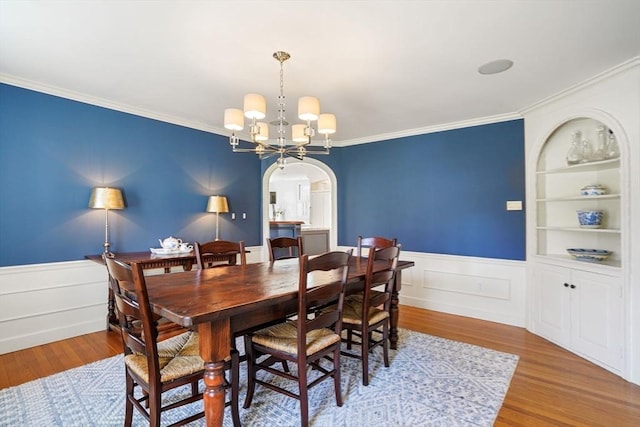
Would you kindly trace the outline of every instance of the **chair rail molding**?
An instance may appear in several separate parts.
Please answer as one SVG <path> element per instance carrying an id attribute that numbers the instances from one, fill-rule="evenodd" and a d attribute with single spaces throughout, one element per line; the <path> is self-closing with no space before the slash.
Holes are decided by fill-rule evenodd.
<path id="1" fill-rule="evenodd" d="M 416 266 L 402 271 L 402 286 L 399 295 L 401 304 L 511 325 L 525 328 L 526 322 L 526 261 L 520 261 L 404 251 L 400 252 L 400 259 L 414 262 Z M 344 246 L 341 250 L 350 249 Z"/>

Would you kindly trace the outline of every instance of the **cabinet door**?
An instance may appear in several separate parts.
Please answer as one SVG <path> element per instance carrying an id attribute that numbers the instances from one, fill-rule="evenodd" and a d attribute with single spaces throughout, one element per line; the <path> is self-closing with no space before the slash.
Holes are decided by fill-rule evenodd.
<path id="1" fill-rule="evenodd" d="M 535 276 L 537 297 L 536 300 L 537 305 L 536 310 L 536 332 L 542 336 L 565 347 L 570 346 L 571 338 L 570 290 L 570 270 L 564 268 L 542 264 L 536 266 Z"/>
<path id="2" fill-rule="evenodd" d="M 623 368 L 622 350 L 621 345 L 624 335 L 624 328 L 622 322 L 624 308 L 622 303 L 621 286 L 618 279 L 609 276 L 581 271 L 572 271 L 572 285 L 576 286 L 571 291 L 572 333 L 572 346 L 575 351 L 586 355 L 618 370 Z"/>

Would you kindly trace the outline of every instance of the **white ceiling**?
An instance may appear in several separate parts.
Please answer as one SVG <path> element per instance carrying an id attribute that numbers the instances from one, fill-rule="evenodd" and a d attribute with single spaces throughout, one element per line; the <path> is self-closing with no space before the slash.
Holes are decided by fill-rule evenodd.
<path id="1" fill-rule="evenodd" d="M 223 134 L 223 110 L 229 107 L 242 108 L 243 94 L 255 91 L 268 97 L 269 119 L 274 119 L 279 85 L 279 63 L 271 57 L 275 50 L 285 50 L 293 56 L 284 66 L 289 121 L 295 114 L 298 96 L 314 95 L 320 98 L 322 111 L 337 114 L 339 131 L 334 136 L 335 145 L 363 142 L 428 131 L 447 125 L 513 118 L 533 104 L 640 55 L 640 0 L 547 0 L 347 1 L 50 1 L 0 0 L 0 81 L 184 125 Z M 498 75 L 479 75 L 478 66 L 503 57 L 515 61 L 512 69 Z"/>

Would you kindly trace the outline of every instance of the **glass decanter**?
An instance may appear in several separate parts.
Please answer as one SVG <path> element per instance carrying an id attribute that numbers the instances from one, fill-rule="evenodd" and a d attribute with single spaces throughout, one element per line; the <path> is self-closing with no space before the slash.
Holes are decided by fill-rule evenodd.
<path id="1" fill-rule="evenodd" d="M 605 159 L 607 155 L 607 140 L 605 134 L 605 126 L 599 126 L 596 128 L 597 138 L 597 146 L 593 154 L 591 160 L 596 161 L 606 160 Z"/>
<path id="2" fill-rule="evenodd" d="M 581 163 L 584 163 L 592 161 L 593 151 L 592 147 L 590 143 L 587 139 L 583 139 L 581 144 L 580 151 L 582 156 Z"/>
<path id="3" fill-rule="evenodd" d="M 618 144 L 615 136 L 611 130 L 609 130 L 608 143 L 607 141 L 606 152 L 605 157 L 608 159 L 614 159 L 619 157 L 620 153 Z"/>
<path id="4" fill-rule="evenodd" d="M 572 133 L 573 140 L 572 138 L 571 146 L 566 156 L 567 164 L 570 165 L 581 163 L 582 159 L 582 153 L 579 144 L 581 136 L 581 131 L 576 131 Z"/>

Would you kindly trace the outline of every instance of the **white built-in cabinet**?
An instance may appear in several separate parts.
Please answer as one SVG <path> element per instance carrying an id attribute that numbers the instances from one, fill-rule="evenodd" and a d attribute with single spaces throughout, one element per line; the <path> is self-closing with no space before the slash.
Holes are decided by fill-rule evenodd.
<path id="1" fill-rule="evenodd" d="M 538 334 L 614 372 L 621 373 L 624 368 L 624 297 L 622 271 L 624 257 L 623 228 L 625 212 L 621 208 L 624 196 L 621 189 L 621 162 L 619 157 L 594 160 L 576 164 L 568 164 L 567 157 L 576 131 L 596 149 L 599 134 L 604 126 L 608 136 L 607 124 L 588 117 L 579 117 L 566 121 L 552 131 L 540 151 L 535 170 L 535 255 L 533 262 L 534 330 Z M 602 249 L 613 252 L 606 261 L 592 262 L 577 260 L 567 253 L 567 248 Z M 596 209 L 605 211 L 602 227 L 598 228 L 581 228 L 576 215 L 579 209 Z M 608 191 L 604 196 L 581 196 L 581 188 L 596 184 L 604 185 Z"/>
<path id="2" fill-rule="evenodd" d="M 623 368 L 623 334 L 622 288 L 619 278 L 609 275 L 589 272 L 579 268 L 569 268 L 538 262 L 535 270 L 537 299 L 540 303 L 536 314 L 536 331 L 540 335 L 596 362 L 618 372 Z"/>

